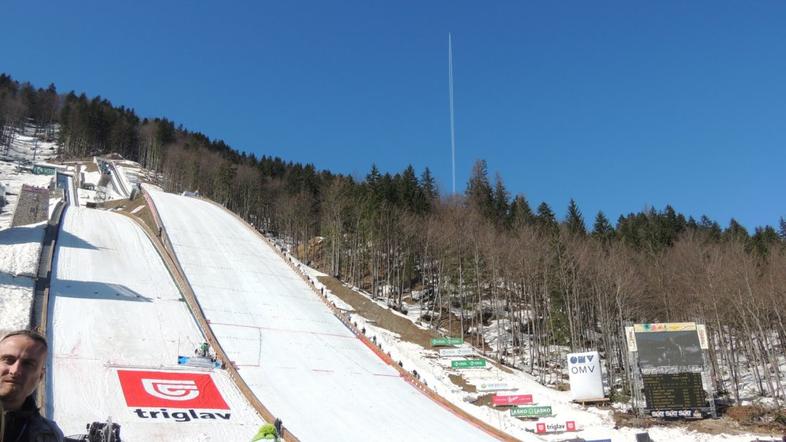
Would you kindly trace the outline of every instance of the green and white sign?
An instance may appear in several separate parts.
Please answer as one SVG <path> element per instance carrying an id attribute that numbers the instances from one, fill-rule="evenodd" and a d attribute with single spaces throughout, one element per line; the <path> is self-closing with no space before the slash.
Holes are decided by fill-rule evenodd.
<path id="1" fill-rule="evenodd" d="M 55 173 L 55 169 L 53 166 L 41 165 L 35 165 L 33 168 L 33 173 L 36 175 L 54 175 Z"/>
<path id="2" fill-rule="evenodd" d="M 516 417 L 535 418 L 552 416 L 552 406 L 526 406 L 524 407 L 515 407 L 510 410 L 511 416 Z"/>
<path id="3" fill-rule="evenodd" d="M 460 347 L 458 348 L 452 348 L 440 349 L 439 352 L 440 357 L 456 357 L 469 356 L 475 353 L 472 348 Z"/>
<path id="4" fill-rule="evenodd" d="M 469 360 L 465 360 L 451 361 L 451 368 L 477 368 L 486 366 L 486 359 L 470 359 Z"/>
<path id="5" fill-rule="evenodd" d="M 431 339 L 431 345 L 434 347 L 439 346 L 443 346 L 460 345 L 464 342 L 462 338 L 445 337 L 443 338 L 435 338 Z"/>

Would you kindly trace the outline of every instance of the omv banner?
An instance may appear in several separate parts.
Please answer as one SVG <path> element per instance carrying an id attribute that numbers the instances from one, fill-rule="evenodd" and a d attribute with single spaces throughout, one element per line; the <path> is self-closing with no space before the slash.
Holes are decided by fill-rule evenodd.
<path id="1" fill-rule="evenodd" d="M 597 351 L 592 352 L 576 353 L 568 354 L 567 358 L 572 400 L 576 401 L 601 399 L 605 397 L 601 369 L 600 357 Z"/>

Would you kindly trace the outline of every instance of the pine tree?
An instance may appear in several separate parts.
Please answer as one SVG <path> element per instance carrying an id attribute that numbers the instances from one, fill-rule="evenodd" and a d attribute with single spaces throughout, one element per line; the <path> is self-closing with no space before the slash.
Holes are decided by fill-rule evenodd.
<path id="1" fill-rule="evenodd" d="M 509 205 L 509 194 L 504 185 L 501 175 L 497 173 L 494 194 L 493 196 L 494 220 L 497 224 L 502 225 L 505 223 L 508 217 Z"/>
<path id="2" fill-rule="evenodd" d="M 414 169 L 412 165 L 408 165 L 406 169 L 402 173 L 398 185 L 398 190 L 399 198 L 405 208 L 412 212 L 421 213 L 424 209 L 424 199 Z"/>
<path id="3" fill-rule="evenodd" d="M 488 218 L 493 218 L 493 198 L 492 191 L 487 174 L 487 165 L 485 160 L 477 160 L 473 166 L 470 178 L 468 182 L 466 191 L 467 201 L 468 205 L 479 213 Z"/>
<path id="4" fill-rule="evenodd" d="M 536 221 L 539 226 L 550 232 L 555 232 L 558 224 L 554 213 L 546 202 L 542 202 L 537 209 Z"/>
<path id="5" fill-rule="evenodd" d="M 420 183 L 425 200 L 428 206 L 427 209 L 430 210 L 433 205 L 437 200 L 439 196 L 435 180 L 431 173 L 429 168 L 427 166 L 423 172 L 421 176 Z"/>
<path id="6" fill-rule="evenodd" d="M 569 232 L 578 235 L 582 236 L 586 235 L 586 228 L 583 217 L 574 199 L 571 198 L 569 204 L 565 221 L 565 224 Z"/>
<path id="7" fill-rule="evenodd" d="M 592 233 L 592 237 L 602 241 L 610 241 L 614 236 L 615 232 L 613 227 L 610 223 L 608 219 L 601 210 L 599 211 L 595 218 L 595 220 Z"/>
<path id="8" fill-rule="evenodd" d="M 769 226 L 757 227 L 754 234 L 751 238 L 751 248 L 760 255 L 758 256 L 767 256 L 771 247 L 779 242 L 779 238 L 778 234 L 773 227 Z"/>
<path id="9" fill-rule="evenodd" d="M 749 237 L 747 230 L 733 218 L 730 221 L 729 226 L 723 233 L 723 238 L 727 240 L 747 240 Z"/>
<path id="10" fill-rule="evenodd" d="M 365 183 L 372 197 L 376 201 L 382 201 L 382 196 L 381 187 L 382 177 L 375 163 L 373 163 L 370 172 L 366 175 Z"/>
<path id="11" fill-rule="evenodd" d="M 164 145 L 173 142 L 175 139 L 175 128 L 173 123 L 165 118 L 157 120 L 157 128 L 156 135 L 157 141 L 160 145 Z"/>
<path id="12" fill-rule="evenodd" d="M 519 228 L 525 225 L 531 225 L 535 223 L 535 217 L 526 199 L 523 195 L 519 194 L 513 200 L 510 206 L 509 215 L 509 225 L 513 228 Z"/>
<path id="13" fill-rule="evenodd" d="M 699 222 L 698 226 L 700 231 L 704 232 L 708 235 L 711 240 L 718 241 L 721 239 L 722 234 L 722 230 L 720 226 L 717 222 L 712 220 L 706 215 L 702 215 Z"/>

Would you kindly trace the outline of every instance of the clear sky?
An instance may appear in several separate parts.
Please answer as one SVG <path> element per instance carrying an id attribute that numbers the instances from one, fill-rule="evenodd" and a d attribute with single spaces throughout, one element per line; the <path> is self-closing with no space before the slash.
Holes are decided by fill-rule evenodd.
<path id="1" fill-rule="evenodd" d="M 570 198 L 575 198 L 589 225 L 599 209 L 614 221 L 621 214 L 671 205 L 679 212 L 696 217 L 706 214 L 725 227 L 733 216 L 750 230 L 786 215 L 786 1 L 616 1 L 334 1 L 68 1 L 6 0 L 0 14 L 0 71 L 43 88 L 53 81 L 61 91 L 83 91 L 135 109 L 140 116 L 164 116 L 243 151 L 314 164 L 317 168 L 364 177 L 373 163 L 393 174 L 412 164 L 419 173 L 428 165 L 446 194 L 451 186 L 447 35 L 453 33 L 457 154 L 457 191 L 463 191 L 474 160 L 486 159 L 491 179 L 499 172 L 511 194 L 524 193 L 533 207 L 545 200 L 562 218 Z"/>

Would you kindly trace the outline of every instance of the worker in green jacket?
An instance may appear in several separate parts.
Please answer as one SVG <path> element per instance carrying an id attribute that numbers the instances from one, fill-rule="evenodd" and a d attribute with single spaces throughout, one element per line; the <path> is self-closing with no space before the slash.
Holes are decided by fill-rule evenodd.
<path id="1" fill-rule="evenodd" d="M 274 425 L 268 423 L 261 426 L 257 434 L 252 438 L 251 442 L 255 442 L 263 440 L 278 440 L 278 436 Z"/>

